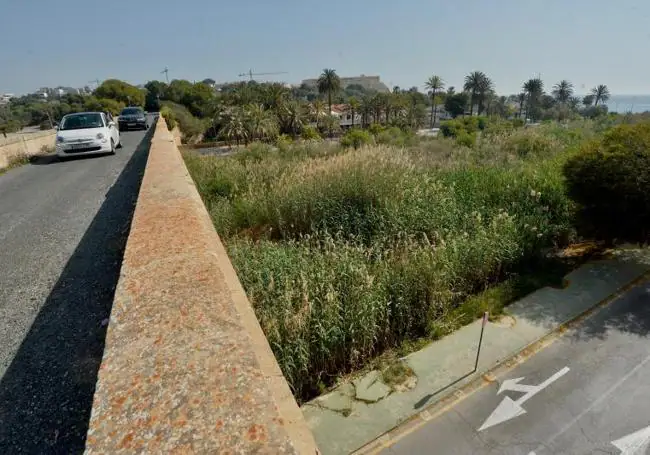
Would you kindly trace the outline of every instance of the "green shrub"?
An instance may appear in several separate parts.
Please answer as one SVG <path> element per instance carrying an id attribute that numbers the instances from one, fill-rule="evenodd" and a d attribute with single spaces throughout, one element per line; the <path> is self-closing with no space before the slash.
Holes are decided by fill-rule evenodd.
<path id="1" fill-rule="evenodd" d="M 617 239 L 627 241 L 647 242 L 650 238 L 650 159 L 650 122 L 631 125 L 620 125 L 609 131 L 601 141 L 593 141 L 582 147 L 581 152 L 568 161 L 564 168 L 569 196 L 580 206 L 580 229 L 586 235 L 591 235 L 610 241 Z"/>
<path id="2" fill-rule="evenodd" d="M 341 145 L 346 148 L 351 147 L 357 149 L 364 145 L 370 144 L 373 140 L 371 134 L 367 131 L 355 128 L 347 131 L 342 137 L 340 141 Z"/>
<path id="3" fill-rule="evenodd" d="M 525 124 L 525 120 L 520 118 L 516 118 L 512 120 L 512 124 L 514 128 L 519 128 L 524 126 Z"/>
<path id="4" fill-rule="evenodd" d="M 382 125 L 378 123 L 372 123 L 368 128 L 368 132 L 374 136 L 376 136 L 385 131 L 385 127 Z"/>
<path id="5" fill-rule="evenodd" d="M 465 131 L 462 131 L 456 135 L 456 145 L 472 148 L 476 143 L 476 133 L 469 133 Z"/>
<path id="6" fill-rule="evenodd" d="M 375 139 L 378 144 L 381 144 L 399 147 L 412 146 L 418 144 L 418 137 L 411 131 L 407 131 L 395 126 L 393 126 L 377 134 Z"/>
<path id="7" fill-rule="evenodd" d="M 275 141 L 275 145 L 281 150 L 285 150 L 293 143 L 293 139 L 289 136 L 285 134 L 280 134 L 276 139 Z"/>
<path id="8" fill-rule="evenodd" d="M 174 129 L 176 127 L 177 123 L 175 116 L 173 112 L 168 106 L 164 106 L 160 111 L 160 114 L 164 119 L 167 125 L 167 127 L 170 131 Z"/>
<path id="9" fill-rule="evenodd" d="M 319 133 L 316 128 L 309 126 L 305 126 L 302 131 L 301 134 L 301 138 L 305 140 L 308 140 L 317 141 L 321 140 L 321 137 Z"/>
<path id="10" fill-rule="evenodd" d="M 524 158 L 529 156 L 544 157 L 549 156 L 560 148 L 558 141 L 554 139 L 551 135 L 542 133 L 535 131 L 526 131 L 508 136 L 505 140 L 504 146 L 505 150 L 515 153 L 520 157 Z"/>
<path id="11" fill-rule="evenodd" d="M 178 126 L 183 136 L 183 142 L 189 142 L 200 138 L 206 129 L 206 125 L 204 121 L 193 116 L 185 106 L 171 102 L 165 101 L 163 104 L 163 110 L 168 109 L 173 113 L 173 118 Z"/>

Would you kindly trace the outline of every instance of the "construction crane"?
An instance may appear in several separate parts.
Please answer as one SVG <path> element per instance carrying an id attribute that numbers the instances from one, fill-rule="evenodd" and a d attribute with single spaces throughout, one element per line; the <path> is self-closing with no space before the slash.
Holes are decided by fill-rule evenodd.
<path id="1" fill-rule="evenodd" d="M 163 71 L 161 71 L 161 75 L 162 74 L 164 73 L 166 77 L 166 82 L 169 83 L 168 72 L 169 72 L 168 67 L 165 67 Z"/>
<path id="2" fill-rule="evenodd" d="M 254 73 L 250 68 L 249 71 L 245 73 L 242 73 L 237 76 L 241 77 L 245 77 L 248 76 L 252 82 L 253 76 L 270 75 L 289 74 L 286 72 L 272 72 Z"/>

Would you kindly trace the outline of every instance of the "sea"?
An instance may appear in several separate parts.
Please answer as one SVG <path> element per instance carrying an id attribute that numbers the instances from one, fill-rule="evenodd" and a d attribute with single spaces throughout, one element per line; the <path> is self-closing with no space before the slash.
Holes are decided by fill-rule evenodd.
<path id="1" fill-rule="evenodd" d="M 650 95 L 611 95 L 611 96 L 607 103 L 609 112 L 626 113 L 626 112 L 639 113 L 650 111 Z"/>

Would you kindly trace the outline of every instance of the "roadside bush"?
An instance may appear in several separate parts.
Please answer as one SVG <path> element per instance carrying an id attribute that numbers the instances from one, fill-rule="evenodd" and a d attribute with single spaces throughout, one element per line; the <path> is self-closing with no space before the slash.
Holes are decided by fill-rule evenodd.
<path id="1" fill-rule="evenodd" d="M 176 119 L 173 112 L 168 106 L 164 106 L 160 111 L 160 114 L 164 119 L 167 125 L 167 127 L 170 131 L 174 129 L 176 127 L 177 123 Z"/>
<path id="2" fill-rule="evenodd" d="M 525 124 L 525 120 L 520 118 L 515 118 L 511 121 L 514 128 L 519 128 L 524 126 Z"/>
<path id="3" fill-rule="evenodd" d="M 205 122 L 193 116 L 185 106 L 171 102 L 165 101 L 163 104 L 163 110 L 166 108 L 173 112 L 173 117 L 182 134 L 184 143 L 200 140 L 206 128 Z"/>
<path id="4" fill-rule="evenodd" d="M 584 234 L 611 241 L 615 240 L 645 242 L 650 241 L 650 160 L 650 121 L 633 125 L 620 125 L 612 129 L 599 141 L 593 141 L 582 147 L 581 152 L 569 160 L 564 168 L 569 196 L 579 205 L 579 227 Z"/>
<path id="5" fill-rule="evenodd" d="M 486 118 L 482 117 L 466 117 L 447 121 L 441 124 L 441 132 L 445 138 L 446 137 L 456 138 L 464 133 L 468 134 L 472 134 L 484 129 L 488 126 L 488 122 Z"/>
<path id="6" fill-rule="evenodd" d="M 373 139 L 370 133 L 367 131 L 354 128 L 347 131 L 341 138 L 340 142 L 342 146 L 347 148 L 352 147 L 355 149 L 357 149 L 364 145 L 372 143 Z"/>

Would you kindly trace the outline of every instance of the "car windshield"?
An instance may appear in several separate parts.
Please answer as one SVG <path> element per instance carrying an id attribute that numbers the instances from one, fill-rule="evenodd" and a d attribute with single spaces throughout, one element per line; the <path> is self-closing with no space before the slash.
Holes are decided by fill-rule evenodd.
<path id="1" fill-rule="evenodd" d="M 65 117 L 62 121 L 59 129 L 62 130 L 88 129 L 89 128 L 99 128 L 104 126 L 102 120 L 100 113 L 87 113 L 85 114 L 78 114 Z"/>
<path id="2" fill-rule="evenodd" d="M 136 108 L 127 108 L 123 109 L 120 115 L 139 115 L 144 113 L 140 110 L 141 109 Z"/>

